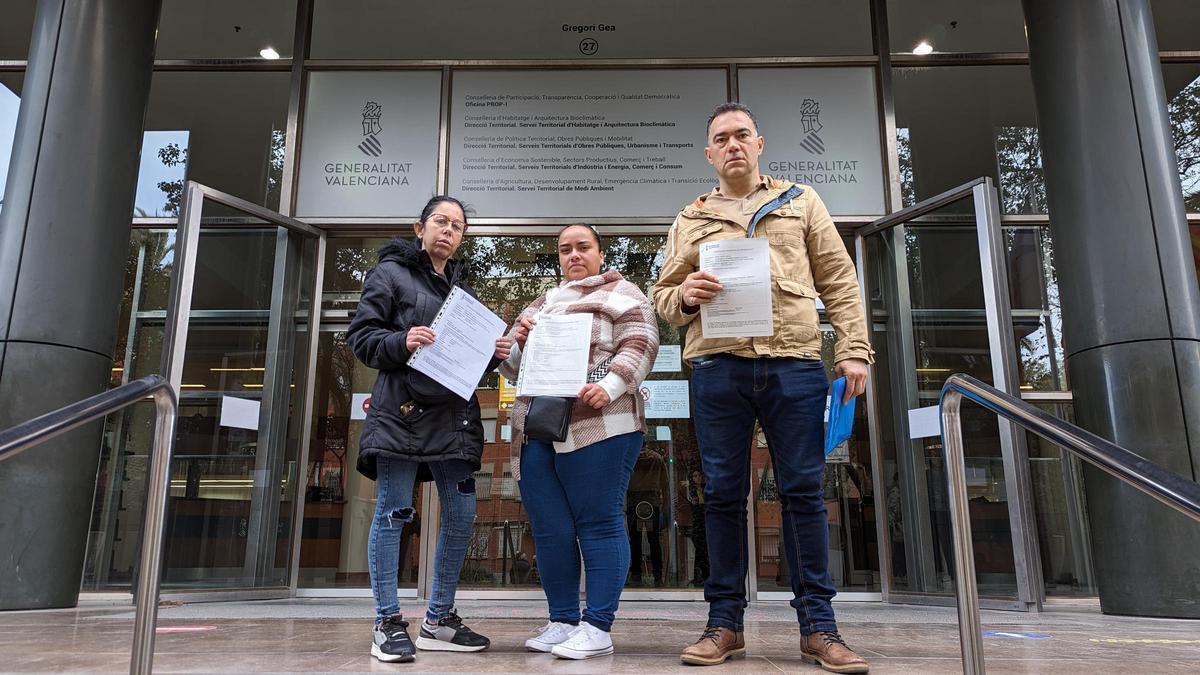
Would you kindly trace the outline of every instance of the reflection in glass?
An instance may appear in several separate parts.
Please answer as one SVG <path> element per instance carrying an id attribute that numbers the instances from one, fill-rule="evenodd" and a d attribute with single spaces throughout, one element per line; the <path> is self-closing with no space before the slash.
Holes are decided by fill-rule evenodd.
<path id="1" fill-rule="evenodd" d="M 187 166 L 189 133 L 185 131 L 148 131 L 143 133 L 142 151 L 135 196 L 134 217 L 178 217 L 181 205 Z"/>
<path id="2" fill-rule="evenodd" d="M 988 335 L 984 310 L 977 237 L 973 219 L 947 225 L 908 227 L 904 233 L 915 347 L 917 351 L 916 370 L 918 388 L 922 395 L 934 399 L 951 373 L 963 372 L 989 383 L 992 379 Z"/>
<path id="3" fill-rule="evenodd" d="M 835 586 L 839 590 L 867 592 L 880 590 L 878 539 L 876 534 L 877 502 L 873 478 L 869 426 L 865 401 L 861 399 L 855 410 L 854 432 L 850 439 L 826 457 L 824 497 L 829 529 L 829 570 Z M 756 436 L 751 455 L 758 585 L 760 591 L 791 592 L 791 579 L 780 536 L 782 512 L 766 439 L 760 428 Z M 833 355 L 836 335 L 827 325 L 823 333 L 822 355 L 828 376 L 832 380 Z"/>
<path id="4" fill-rule="evenodd" d="M 4 18 L 5 24 L 0 32 L 0 60 L 13 60 L 22 61 L 28 58 L 31 41 L 35 10 L 38 3 L 34 0 L 23 0 L 15 1 L 10 0 L 4 4 Z"/>
<path id="5" fill-rule="evenodd" d="M 170 476 L 163 577 L 164 587 L 269 587 L 286 585 L 291 548 L 291 512 L 298 490 L 296 460 L 301 406 L 292 405 L 303 397 L 303 366 L 308 345 L 301 293 L 290 300 L 272 294 L 278 264 L 294 289 L 311 285 L 316 246 L 313 240 L 286 247 L 287 259 L 276 260 L 277 229 L 264 230 L 204 230 L 200 234 L 189 329 L 183 363 L 177 436 Z M 91 588 L 122 588 L 133 581 L 145 489 L 147 454 L 153 429 L 153 405 L 139 405 L 107 419 L 85 581 Z M 176 239 L 173 230 L 134 230 L 127 267 L 117 354 L 113 370 L 113 384 L 159 371 Z M 230 399 L 254 410 L 236 421 L 225 408 Z M 282 308 L 271 321 L 274 301 L 293 304 L 299 313 Z"/>
<path id="6" fill-rule="evenodd" d="M 166 160 L 186 162 L 186 177 L 253 203 L 278 211 L 290 81 L 288 74 L 272 72 L 160 72 L 153 74 L 144 129 L 148 131 L 168 131 L 188 134 L 186 144 L 178 143 L 179 155 L 168 154 Z M 205 208 L 205 217 L 233 217 L 246 220 L 245 214 L 209 203 Z M 146 152 L 147 159 L 152 160 L 155 155 Z"/>
<path id="7" fill-rule="evenodd" d="M 902 207 L 912 206 L 918 201 L 913 172 L 912 153 L 910 133 L 909 128 L 897 128 L 897 143 L 902 199 Z"/>
<path id="8" fill-rule="evenodd" d="M 1196 65 L 1178 66 L 1164 66 L 1164 83 L 1167 88 L 1168 114 L 1183 193 L 1185 207 L 1188 212 L 1200 212 L 1200 79 Z"/>
<path id="9" fill-rule="evenodd" d="M 1200 50 L 1200 40 L 1195 29 L 1195 25 L 1200 25 L 1200 6 L 1192 0 L 1153 0 L 1150 4 L 1158 48 L 1162 51 Z"/>
<path id="10" fill-rule="evenodd" d="M 1042 569 L 1047 596 L 1095 596 L 1097 592 L 1091 556 L 1090 536 L 1081 461 L 1058 447 L 1033 434 L 1028 434 L 1029 460 Z M 1074 424 L 1073 406 L 1069 404 L 1039 404 L 1041 409 Z"/>
<path id="11" fill-rule="evenodd" d="M 980 177 L 990 177 L 1002 190 L 1004 213 L 1045 213 L 1045 205 L 1033 88 L 1027 65 L 920 68 L 897 68 L 893 69 L 896 117 L 902 177 L 911 172 L 911 204 Z M 957 202 L 955 208 L 943 208 L 940 213 L 972 213 L 969 200 Z"/>
<path id="12" fill-rule="evenodd" d="M 947 595 L 952 591 L 953 555 L 949 524 L 948 493 L 940 436 L 908 440 L 908 410 L 936 405 L 942 385 L 952 373 L 963 372 L 986 382 L 992 382 L 991 345 L 987 328 L 977 236 L 970 198 L 921 219 L 935 224 L 908 225 L 872 235 L 867 241 L 873 268 L 868 271 L 880 293 L 873 314 L 874 347 L 877 351 L 876 389 L 880 397 L 881 449 L 884 502 L 888 520 L 887 542 L 891 555 L 891 588 L 900 592 Z M 1016 577 L 999 428 L 995 418 L 974 405 L 963 408 L 968 490 L 977 573 L 981 594 L 994 597 L 1013 597 L 1016 593 Z"/>
<path id="13" fill-rule="evenodd" d="M 305 504 L 300 555 L 300 585 L 306 587 L 366 587 L 370 585 L 366 544 L 376 504 L 376 484 L 356 471 L 362 425 L 365 419 L 367 399 L 378 373 L 356 360 L 346 343 L 344 331 L 322 331 L 318 343 L 313 432 L 304 479 Z M 401 587 L 415 587 L 417 580 L 422 522 L 422 483 L 414 487 L 413 501 L 415 512 L 412 523 L 405 528 L 401 535 L 398 580 Z"/>
<path id="14" fill-rule="evenodd" d="M 1065 349 L 1062 334 L 1062 318 L 1053 241 L 1048 227 L 1020 226 L 1004 228 L 1005 249 L 1010 288 L 1010 299 L 1018 359 L 1020 386 L 1023 391 L 1062 391 L 1068 388 L 1065 361 Z"/>
<path id="15" fill-rule="evenodd" d="M 10 89 L 7 82 L 0 80 L 0 212 L 3 208 L 3 201 L 9 166 L 15 135 L 17 119 L 20 105 L 20 97 L 14 90 Z"/>
<path id="16" fill-rule="evenodd" d="M 1189 226 L 1190 239 L 1192 246 L 1193 255 L 1198 275 L 1200 277 L 1200 224 L 1193 224 Z"/>
<path id="17" fill-rule="evenodd" d="M 1003 214 L 1036 214 L 1048 212 L 1045 179 L 1043 170 L 1039 131 L 1036 126 L 999 126 L 996 130 L 996 155 L 999 166 L 999 187 Z"/>
<path id="18" fill-rule="evenodd" d="M 193 310 L 217 310 L 266 312 L 270 310 L 272 271 L 275 263 L 276 229 L 207 230 L 202 234 L 198 247 L 192 304 Z M 166 311 L 171 289 L 171 277 L 175 256 L 176 235 L 174 230 L 135 230 L 135 238 L 145 241 L 142 286 L 139 290 L 139 311 Z"/>

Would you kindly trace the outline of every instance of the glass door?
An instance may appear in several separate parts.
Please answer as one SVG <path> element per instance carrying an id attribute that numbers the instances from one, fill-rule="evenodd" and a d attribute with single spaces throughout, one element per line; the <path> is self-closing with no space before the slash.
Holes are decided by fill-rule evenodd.
<path id="1" fill-rule="evenodd" d="M 359 473 L 356 468 L 360 446 L 359 442 L 377 372 L 356 359 L 346 341 L 347 323 L 322 324 L 317 344 L 316 375 L 314 392 L 315 402 L 307 463 L 302 472 L 304 499 L 298 585 L 308 595 L 330 595 L 337 589 L 370 587 L 367 553 L 367 541 L 376 504 L 376 484 Z M 423 483 L 417 483 L 413 499 L 415 512 L 412 524 L 403 530 L 400 546 L 398 581 L 401 597 L 416 597 L 425 512 Z M 335 269 L 342 256 L 332 257 L 326 261 L 326 278 L 336 286 L 338 277 Z M 325 296 L 334 307 L 342 304 L 328 291 Z"/>
<path id="2" fill-rule="evenodd" d="M 178 429 L 171 473 L 163 567 L 163 590 L 254 591 L 256 596 L 287 595 L 298 526 L 294 514 L 303 485 L 301 447 L 310 388 L 306 378 L 312 356 L 315 298 L 324 246 L 322 231 L 198 184 L 188 183 L 178 230 L 140 231 L 134 242 L 138 248 L 124 357 L 113 373 L 125 379 L 159 371 L 169 378 L 180 396 Z M 152 432 L 153 408 L 146 404 L 111 419 L 106 440 L 111 454 L 97 499 L 104 531 L 111 535 L 95 542 L 89 560 L 97 587 L 120 587 L 133 581 L 140 504 L 145 487 L 145 457 L 125 452 L 125 448 L 150 447 L 137 439 Z"/>
<path id="3" fill-rule="evenodd" d="M 966 373 L 1015 396 L 1019 394 L 1019 377 L 1002 237 L 1000 232 L 996 192 L 989 179 L 976 180 L 859 229 L 855 238 L 872 321 L 873 343 L 878 353 L 869 399 L 882 486 L 885 593 L 890 601 L 938 604 L 953 604 L 953 552 L 937 403 L 943 383 L 953 373 Z M 1040 605 L 1042 589 L 1025 439 L 1009 423 L 968 404 L 962 408 L 973 543 L 980 594 L 994 607 L 1032 609 Z"/>

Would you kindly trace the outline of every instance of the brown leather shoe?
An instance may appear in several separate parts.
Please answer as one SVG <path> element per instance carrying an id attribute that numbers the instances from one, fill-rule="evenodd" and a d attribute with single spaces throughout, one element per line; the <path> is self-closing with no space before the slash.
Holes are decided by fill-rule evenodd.
<path id="1" fill-rule="evenodd" d="M 827 671 L 838 673 L 869 673 L 869 667 L 866 661 L 851 650 L 837 632 L 818 632 L 802 637 L 801 648 L 803 661 L 817 664 Z"/>
<path id="2" fill-rule="evenodd" d="M 690 665 L 719 665 L 728 659 L 745 655 L 745 645 L 743 633 L 722 627 L 708 626 L 698 641 L 685 649 L 681 654 L 681 662 Z"/>

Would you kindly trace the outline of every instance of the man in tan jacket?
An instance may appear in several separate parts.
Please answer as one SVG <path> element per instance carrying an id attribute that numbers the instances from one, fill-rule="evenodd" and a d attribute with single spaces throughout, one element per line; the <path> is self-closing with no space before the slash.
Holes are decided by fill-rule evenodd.
<path id="1" fill-rule="evenodd" d="M 872 356 L 854 266 L 822 201 L 812 188 L 760 175 L 758 162 L 765 142 L 749 109 L 739 103 L 724 103 L 710 115 L 705 155 L 716 171 L 719 187 L 681 210 L 667 238 L 663 271 L 651 294 L 658 312 L 675 326 L 686 326 L 684 354 L 692 366 L 694 420 L 705 476 L 706 523 L 710 568 L 704 594 L 710 605 L 708 625 L 700 639 L 681 653 L 682 662 L 697 665 L 714 665 L 746 652 L 742 635 L 747 567 L 747 497 L 749 492 L 751 439 L 756 419 L 766 434 L 779 490 L 783 519 L 781 531 L 802 638 L 802 657 L 836 673 L 866 673 L 869 667 L 839 636 L 831 602 L 835 592 L 828 570 L 828 527 L 822 487 L 824 467 L 824 419 L 828 382 L 822 358 L 822 336 L 816 302 L 819 297 L 838 336 L 834 347 L 835 373 L 847 377 L 846 400 L 863 392 Z M 705 337 L 699 310 L 722 292 L 721 280 L 699 266 L 700 244 L 746 236 L 768 240 L 772 328 L 769 337 Z"/>

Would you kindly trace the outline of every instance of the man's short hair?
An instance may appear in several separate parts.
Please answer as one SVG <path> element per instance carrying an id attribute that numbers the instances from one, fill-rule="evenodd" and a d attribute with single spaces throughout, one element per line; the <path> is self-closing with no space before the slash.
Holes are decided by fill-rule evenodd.
<path id="1" fill-rule="evenodd" d="M 706 139 L 713 121 L 719 116 L 728 113 L 735 112 L 739 112 L 743 113 L 749 117 L 757 130 L 757 121 L 753 113 L 748 106 L 739 102 L 730 101 L 718 105 L 711 113 L 708 117 L 705 130 Z"/>

